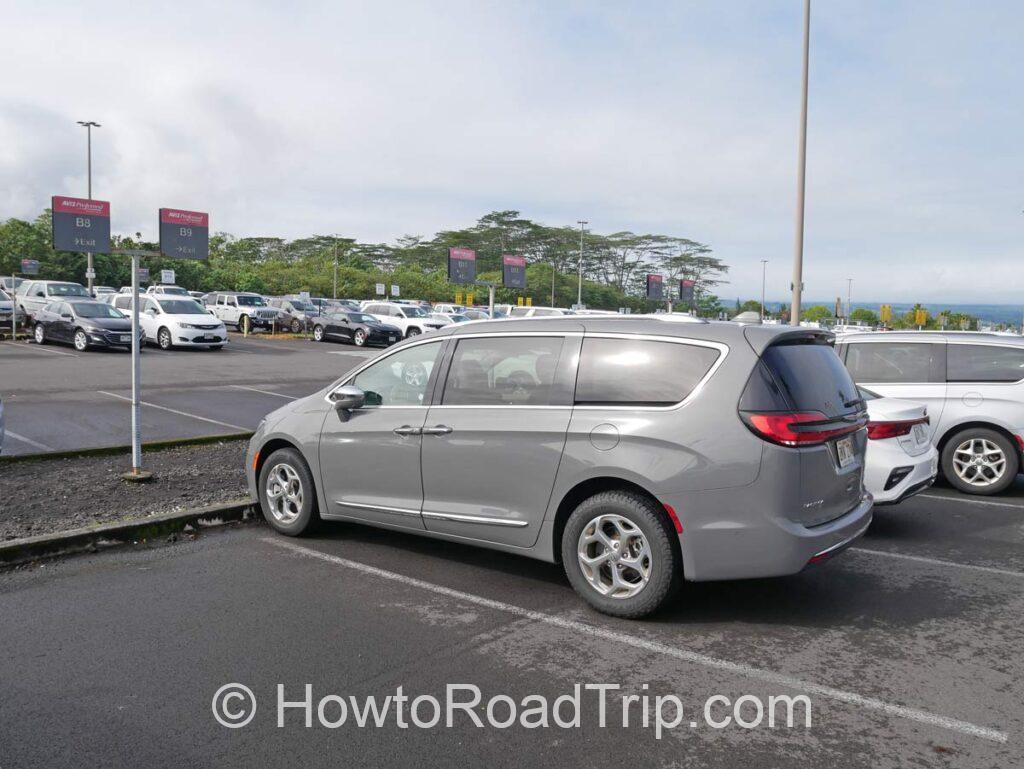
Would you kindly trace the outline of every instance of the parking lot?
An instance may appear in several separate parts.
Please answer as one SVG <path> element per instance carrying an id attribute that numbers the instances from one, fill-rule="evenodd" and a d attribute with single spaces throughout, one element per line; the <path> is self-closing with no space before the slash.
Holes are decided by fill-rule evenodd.
<path id="1" fill-rule="evenodd" d="M 316 343 L 298 338 L 271 339 L 233 334 L 224 350 L 180 349 L 165 352 L 150 345 L 142 353 L 142 437 L 144 442 L 252 431 L 264 415 L 288 400 L 310 394 L 376 352 L 342 344 Z M 130 405 L 131 389 L 130 355 L 121 350 L 98 350 L 79 353 L 69 346 L 0 341 L 0 365 L 3 369 L 3 392 L 7 431 L 2 454 L 7 455 L 126 445 L 131 441 Z"/>
<path id="2" fill-rule="evenodd" d="M 100 763 L 112 754 L 133 765 L 206 764 L 241 766 L 318 765 L 322 763 L 516 766 L 535 763 L 597 766 L 620 760 L 650 766 L 1015 766 L 1022 756 L 1024 676 L 1024 546 L 1024 508 L 1019 499 L 967 500 L 938 491 L 891 508 L 879 508 L 868 537 L 839 559 L 789 578 L 689 585 L 671 608 L 647 622 L 618 621 L 592 612 L 577 599 L 558 567 L 502 554 L 351 525 L 332 525 L 313 539 L 286 539 L 257 524 L 204 535 L 193 542 L 80 557 L 6 575 L 0 587 L 3 649 L 0 675 L 7 689 L 0 705 L 4 734 L 0 760 L 4 766 L 75 766 Z M 448 683 L 474 683 L 487 699 L 497 694 L 559 696 L 588 683 L 612 683 L 629 693 L 679 696 L 684 705 L 684 723 L 656 740 L 653 727 L 622 729 L 616 704 L 606 728 L 597 728 L 596 695 L 584 696 L 580 728 L 482 728 L 459 722 L 452 728 L 322 727 L 315 712 L 309 729 L 295 709 L 277 727 L 276 686 L 282 683 L 288 701 L 302 700 L 308 682 L 315 702 L 328 695 L 385 697 L 401 685 L 407 695 L 443 695 Z M 728 697 L 807 694 L 814 708 L 811 728 L 712 728 L 703 721 L 702 704 L 715 693 Z M 221 728 L 211 715 L 211 699 L 222 685 L 237 682 L 250 687 L 259 703 L 252 722 L 240 729 Z"/>

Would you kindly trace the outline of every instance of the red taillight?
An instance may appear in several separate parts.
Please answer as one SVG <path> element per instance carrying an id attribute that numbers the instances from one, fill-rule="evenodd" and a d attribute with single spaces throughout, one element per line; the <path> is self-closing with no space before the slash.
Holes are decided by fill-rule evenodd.
<path id="1" fill-rule="evenodd" d="M 749 428 L 760 437 L 771 442 L 786 446 L 803 446 L 820 444 L 839 436 L 854 432 L 863 427 L 866 422 L 862 419 L 852 422 L 842 422 L 830 419 L 820 412 L 789 412 L 753 413 L 747 412 L 742 415 Z"/>
<path id="2" fill-rule="evenodd" d="M 867 426 L 868 434 L 869 439 L 876 440 L 892 438 L 910 434 L 913 427 L 918 424 L 929 424 L 929 417 L 926 416 L 918 419 L 881 422 L 869 422 Z"/>

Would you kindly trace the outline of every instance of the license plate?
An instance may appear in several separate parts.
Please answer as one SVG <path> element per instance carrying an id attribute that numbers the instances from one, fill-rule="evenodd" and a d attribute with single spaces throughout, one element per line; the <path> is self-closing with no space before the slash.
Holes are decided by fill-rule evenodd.
<path id="1" fill-rule="evenodd" d="M 924 444 L 927 440 L 927 433 L 923 424 L 915 424 L 912 431 L 912 432 L 916 444 Z"/>
<path id="2" fill-rule="evenodd" d="M 397 340 L 398 339 L 394 336 L 389 336 L 388 339 L 391 342 L 396 342 Z"/>
<path id="3" fill-rule="evenodd" d="M 120 335 L 119 338 L 121 342 L 130 342 L 131 340 L 131 335 L 130 335 L 124 334 L 126 335 Z"/>
<path id="4" fill-rule="evenodd" d="M 836 446 L 839 463 L 840 468 L 845 468 L 855 461 L 852 438 L 846 437 L 838 440 Z"/>

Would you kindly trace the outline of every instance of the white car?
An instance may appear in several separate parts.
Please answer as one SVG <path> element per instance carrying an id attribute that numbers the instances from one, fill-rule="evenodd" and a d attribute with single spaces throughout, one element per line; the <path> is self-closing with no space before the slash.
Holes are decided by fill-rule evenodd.
<path id="1" fill-rule="evenodd" d="M 388 302 L 369 302 L 363 307 L 362 312 L 372 315 L 385 324 L 398 327 L 406 338 L 441 328 L 447 324 L 440 320 L 432 317 L 430 312 L 417 305 Z"/>
<path id="2" fill-rule="evenodd" d="M 938 452 L 931 442 L 928 427 L 929 419 L 924 405 L 906 400 L 882 397 L 864 388 L 859 388 L 860 395 L 865 399 L 868 415 L 868 441 L 863 485 L 873 495 L 876 505 L 895 504 L 931 486 L 938 473 Z"/>
<path id="3" fill-rule="evenodd" d="M 441 303 L 433 305 L 433 312 L 445 315 L 456 314 L 460 314 L 464 311 L 465 307 L 458 304 Z"/>
<path id="4" fill-rule="evenodd" d="M 227 331 L 222 321 L 211 314 L 191 297 L 158 294 L 140 296 L 139 322 L 145 334 L 146 341 L 157 344 L 166 351 L 176 347 L 205 347 L 219 351 L 228 341 Z M 120 295 L 114 299 L 114 306 L 126 314 L 131 315 L 131 295 Z"/>
<path id="5" fill-rule="evenodd" d="M 149 295 L 172 295 L 188 297 L 190 296 L 188 291 L 180 286 L 168 284 L 155 284 L 149 286 L 145 292 Z"/>
<path id="6" fill-rule="evenodd" d="M 74 297 L 91 298 L 85 287 L 80 284 L 72 282 L 44 280 L 25 281 L 17 287 L 15 300 L 18 310 L 31 319 L 37 311 L 54 301 Z"/>
<path id="7" fill-rule="evenodd" d="M 518 306 L 511 307 L 508 313 L 509 317 L 519 318 L 528 317 L 556 317 L 574 314 L 571 310 L 565 308 L 534 306 Z"/>

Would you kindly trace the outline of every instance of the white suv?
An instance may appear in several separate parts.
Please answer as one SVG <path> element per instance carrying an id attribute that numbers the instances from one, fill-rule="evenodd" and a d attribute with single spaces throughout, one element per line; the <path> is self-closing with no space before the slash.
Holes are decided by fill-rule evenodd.
<path id="1" fill-rule="evenodd" d="M 940 470 L 951 485 L 966 493 L 986 495 L 998 493 L 1010 486 L 1021 469 L 1021 456 L 1024 449 L 1024 338 L 971 332 L 888 332 L 843 335 L 835 347 L 858 385 L 886 397 L 915 401 L 927 407 L 929 437 L 940 453 Z"/>
<path id="2" fill-rule="evenodd" d="M 398 327 L 406 338 L 441 328 L 446 324 L 431 316 L 431 312 L 418 305 L 393 303 L 389 302 L 368 302 L 363 306 L 362 311 L 375 317 L 386 324 Z"/>
<path id="3" fill-rule="evenodd" d="M 234 325 L 241 331 L 248 332 L 255 328 L 272 328 L 278 315 L 277 309 L 271 307 L 261 295 L 249 292 L 214 292 L 206 295 L 205 302 L 208 309 L 226 325 Z"/>

